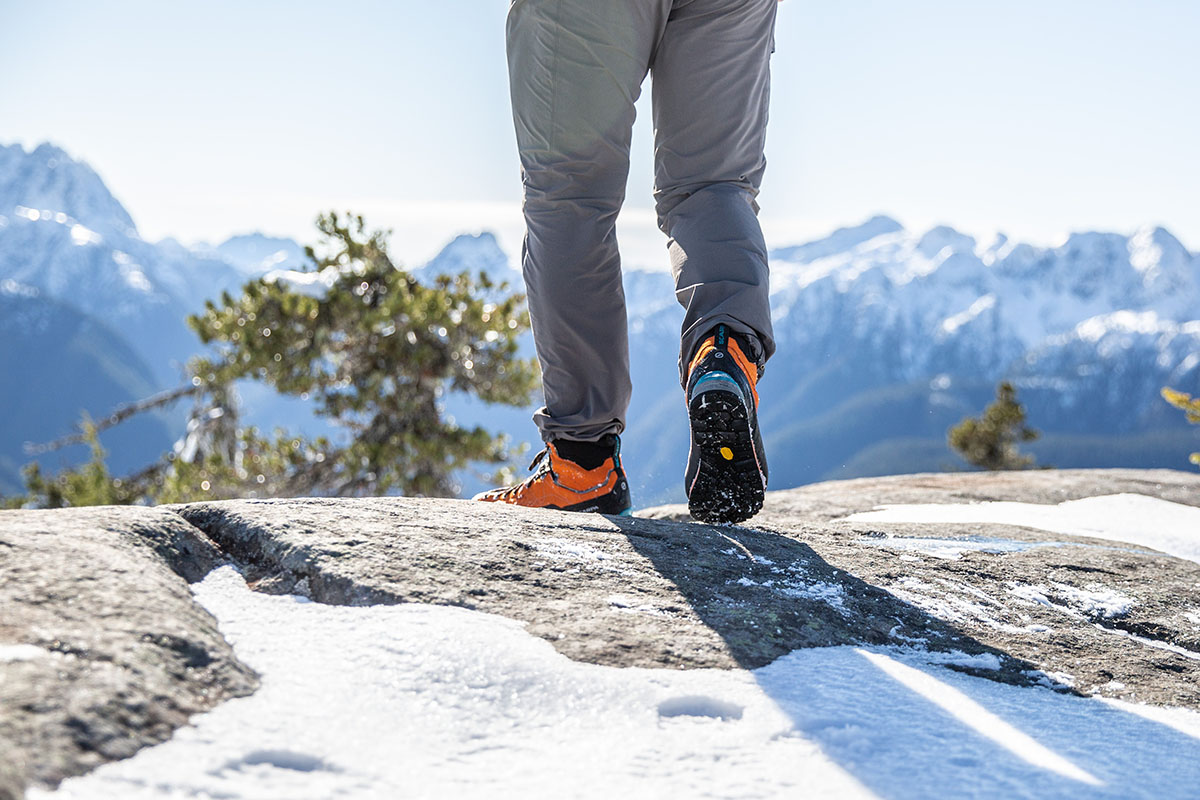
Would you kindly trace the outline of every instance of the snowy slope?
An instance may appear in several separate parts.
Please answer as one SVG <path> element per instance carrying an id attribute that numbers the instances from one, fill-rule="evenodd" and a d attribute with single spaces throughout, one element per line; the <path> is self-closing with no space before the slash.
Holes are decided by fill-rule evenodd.
<path id="1" fill-rule="evenodd" d="M 201 308 L 204 300 L 243 283 L 246 273 L 218 255 L 200 255 L 169 240 L 159 245 L 141 240 L 127 212 L 107 190 L 93 170 L 52 145 L 45 144 L 26 154 L 19 145 L 0 148 L 0 280 L 10 280 L 39 289 L 45 295 L 71 304 L 105 321 L 139 350 L 165 386 L 178 380 L 182 363 L 198 349 L 195 337 L 186 327 L 185 316 Z"/>
<path id="2" fill-rule="evenodd" d="M 0 490 L 0 494 L 14 493 L 23 486 L 18 469 L 29 458 L 24 445 L 42 443 L 58 438 L 79 422 L 84 412 L 98 420 L 122 404 L 135 401 L 154 392 L 154 374 L 128 343 L 107 325 L 69 305 L 40 295 L 38 290 L 8 281 L 0 281 Z M 137 469 L 161 455 L 176 430 L 167 414 L 146 414 L 102 435 L 102 443 L 110 453 L 112 469 L 123 472 Z M 88 457 L 87 447 L 78 446 L 36 457 L 47 468 Z"/>
<path id="3" fill-rule="evenodd" d="M 58 317 L 51 336 L 13 315 L 4 320 L 10 332 L 0 338 L 0 362 L 14 364 L 6 390 L 23 394 L 19 402 L 6 403 L 0 429 L 0 462 L 11 485 L 11 473 L 28 458 L 21 448 L 23 441 L 42 442 L 70 432 L 83 408 L 99 418 L 118 405 L 178 384 L 185 360 L 201 351 L 198 339 L 185 323 L 187 315 L 200 309 L 206 299 L 238 286 L 271 263 L 292 263 L 300 249 L 294 242 L 258 236 L 237 237 L 217 247 L 195 251 L 170 240 L 153 244 L 140 238 L 132 219 L 91 167 L 48 143 L 28 152 L 18 145 L 0 146 L 0 286 L 9 287 L 8 295 L 34 297 L 24 305 L 39 305 Z M 138 423 L 104 437 L 117 470 L 140 467 L 170 447 L 172 433 L 182 429 L 182 421 L 153 420 L 153 424 Z M 89 328 L 100 330 L 89 342 L 72 332 Z M 260 399 L 260 411 L 273 418 L 268 398 Z M 257 264 L 253 259 L 255 248 L 271 249 Z"/>

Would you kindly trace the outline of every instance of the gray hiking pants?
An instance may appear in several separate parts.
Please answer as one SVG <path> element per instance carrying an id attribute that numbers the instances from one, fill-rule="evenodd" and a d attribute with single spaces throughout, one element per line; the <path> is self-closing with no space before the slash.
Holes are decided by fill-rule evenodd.
<path id="1" fill-rule="evenodd" d="M 765 167 L 764 149 L 776 0 L 513 0 L 508 14 L 507 39 L 512 104 L 522 168 L 526 232 L 522 260 L 535 343 L 542 370 L 545 405 L 533 415 L 543 437 L 594 441 L 608 433 L 621 433 L 631 393 L 626 310 L 614 224 L 624 198 L 635 104 L 646 74 L 651 72 L 655 143 L 655 197 L 659 226 L 666 234 L 678 301 L 685 307 L 679 362 L 682 383 L 688 358 L 706 332 L 722 321 L 750 340 L 751 357 L 763 364 L 774 351 L 768 296 L 768 265 L 755 199 Z"/>

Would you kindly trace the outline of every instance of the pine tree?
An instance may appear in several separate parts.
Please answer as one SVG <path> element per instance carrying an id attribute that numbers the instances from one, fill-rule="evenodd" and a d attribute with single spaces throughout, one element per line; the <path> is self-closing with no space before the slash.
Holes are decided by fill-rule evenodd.
<path id="1" fill-rule="evenodd" d="M 1035 440 L 1040 434 L 1026 425 L 1026 415 L 1024 407 L 1017 402 L 1015 389 L 1010 382 L 1001 382 L 997 387 L 995 401 L 989 405 L 979 417 L 967 417 L 948 431 L 948 444 L 970 464 L 989 470 L 1003 470 L 1024 469 L 1033 465 L 1034 457 L 1019 453 L 1016 443 Z"/>
<path id="2" fill-rule="evenodd" d="M 444 400 L 450 392 L 471 394 L 486 402 L 525 406 L 537 384 L 536 362 L 518 357 L 518 336 L 530 327 L 522 296 L 480 274 L 441 275 L 426 283 L 394 265 L 387 252 L 387 231 L 369 231 L 362 217 L 327 214 L 318 218 L 319 244 L 306 252 L 328 287 L 319 297 L 300 292 L 279 281 L 256 280 L 246 284 L 238 298 L 226 293 L 188 321 L 212 354 L 189 363 L 190 385 L 117 411 L 102 427 L 118 424 L 129 416 L 190 394 L 195 401 L 186 436 L 173 452 L 135 475 L 120 480 L 108 475 L 97 443 L 90 463 L 48 480 L 34 465 L 28 473 L 26 505 L 76 505 L 97 502 L 176 502 L 237 497 L 376 495 L 397 492 L 409 495 L 446 496 L 457 494 L 452 475 L 479 463 L 501 465 L 512 459 L 507 440 L 480 427 L 462 428 L 444 414 Z M 246 379 L 264 382 L 280 393 L 313 400 L 316 413 L 340 430 L 337 436 L 311 439 L 278 429 L 268 434 L 240 423 L 233 385 Z M 97 425 L 60 442 L 94 441 Z"/>
<path id="3" fill-rule="evenodd" d="M 85 414 L 80 424 L 79 442 L 89 445 L 91 456 L 89 461 L 77 468 L 46 476 L 35 461 L 22 470 L 28 496 L 0 500 L 0 508 L 7 507 L 14 508 L 29 504 L 42 508 L 59 508 L 67 506 L 96 505 L 123 505 L 135 502 L 138 498 L 137 490 L 111 475 L 105 462 L 106 454 L 98 439 L 98 426 Z"/>
<path id="4" fill-rule="evenodd" d="M 1160 392 L 1167 402 L 1185 412 L 1186 418 L 1190 423 L 1200 424 L 1200 397 L 1194 398 L 1187 394 L 1170 388 L 1164 387 Z M 1200 453 L 1192 453 L 1189 458 L 1192 463 L 1200 465 Z"/>

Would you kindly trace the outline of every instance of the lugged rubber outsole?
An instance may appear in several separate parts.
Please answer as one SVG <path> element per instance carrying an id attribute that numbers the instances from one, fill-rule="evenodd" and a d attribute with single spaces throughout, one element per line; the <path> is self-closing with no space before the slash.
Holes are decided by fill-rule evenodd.
<path id="1" fill-rule="evenodd" d="M 741 522 L 761 511 L 765 493 L 762 474 L 754 450 L 754 438 L 748 418 L 747 410 L 738 394 L 722 390 L 708 390 L 693 396 L 688 408 L 691 426 L 691 458 L 699 458 L 699 466 L 688 492 L 689 510 L 693 518 L 702 522 L 725 524 Z M 722 453 L 725 448 L 731 457 Z"/>

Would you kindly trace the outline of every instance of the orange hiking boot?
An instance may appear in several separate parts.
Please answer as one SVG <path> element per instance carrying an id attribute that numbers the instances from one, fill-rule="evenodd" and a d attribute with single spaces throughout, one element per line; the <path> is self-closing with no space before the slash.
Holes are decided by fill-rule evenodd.
<path id="1" fill-rule="evenodd" d="M 691 430 L 689 457 L 685 475 L 685 488 L 692 517 L 701 522 L 736 523 L 751 518 L 763 505 L 768 473 L 763 445 L 757 422 L 757 366 L 747 358 L 735 334 L 722 323 L 698 347 L 689 365 L 686 398 Z"/>
<path id="2" fill-rule="evenodd" d="M 474 500 L 505 503 L 522 506 L 628 516 L 631 512 L 631 502 L 627 479 L 621 465 L 619 454 L 619 439 L 612 435 L 612 453 L 601 461 L 594 468 L 588 469 L 560 454 L 560 449 L 566 449 L 574 443 L 549 442 L 530 464 L 530 470 L 537 468 L 531 476 L 517 485 L 483 492 L 475 496 Z"/>

